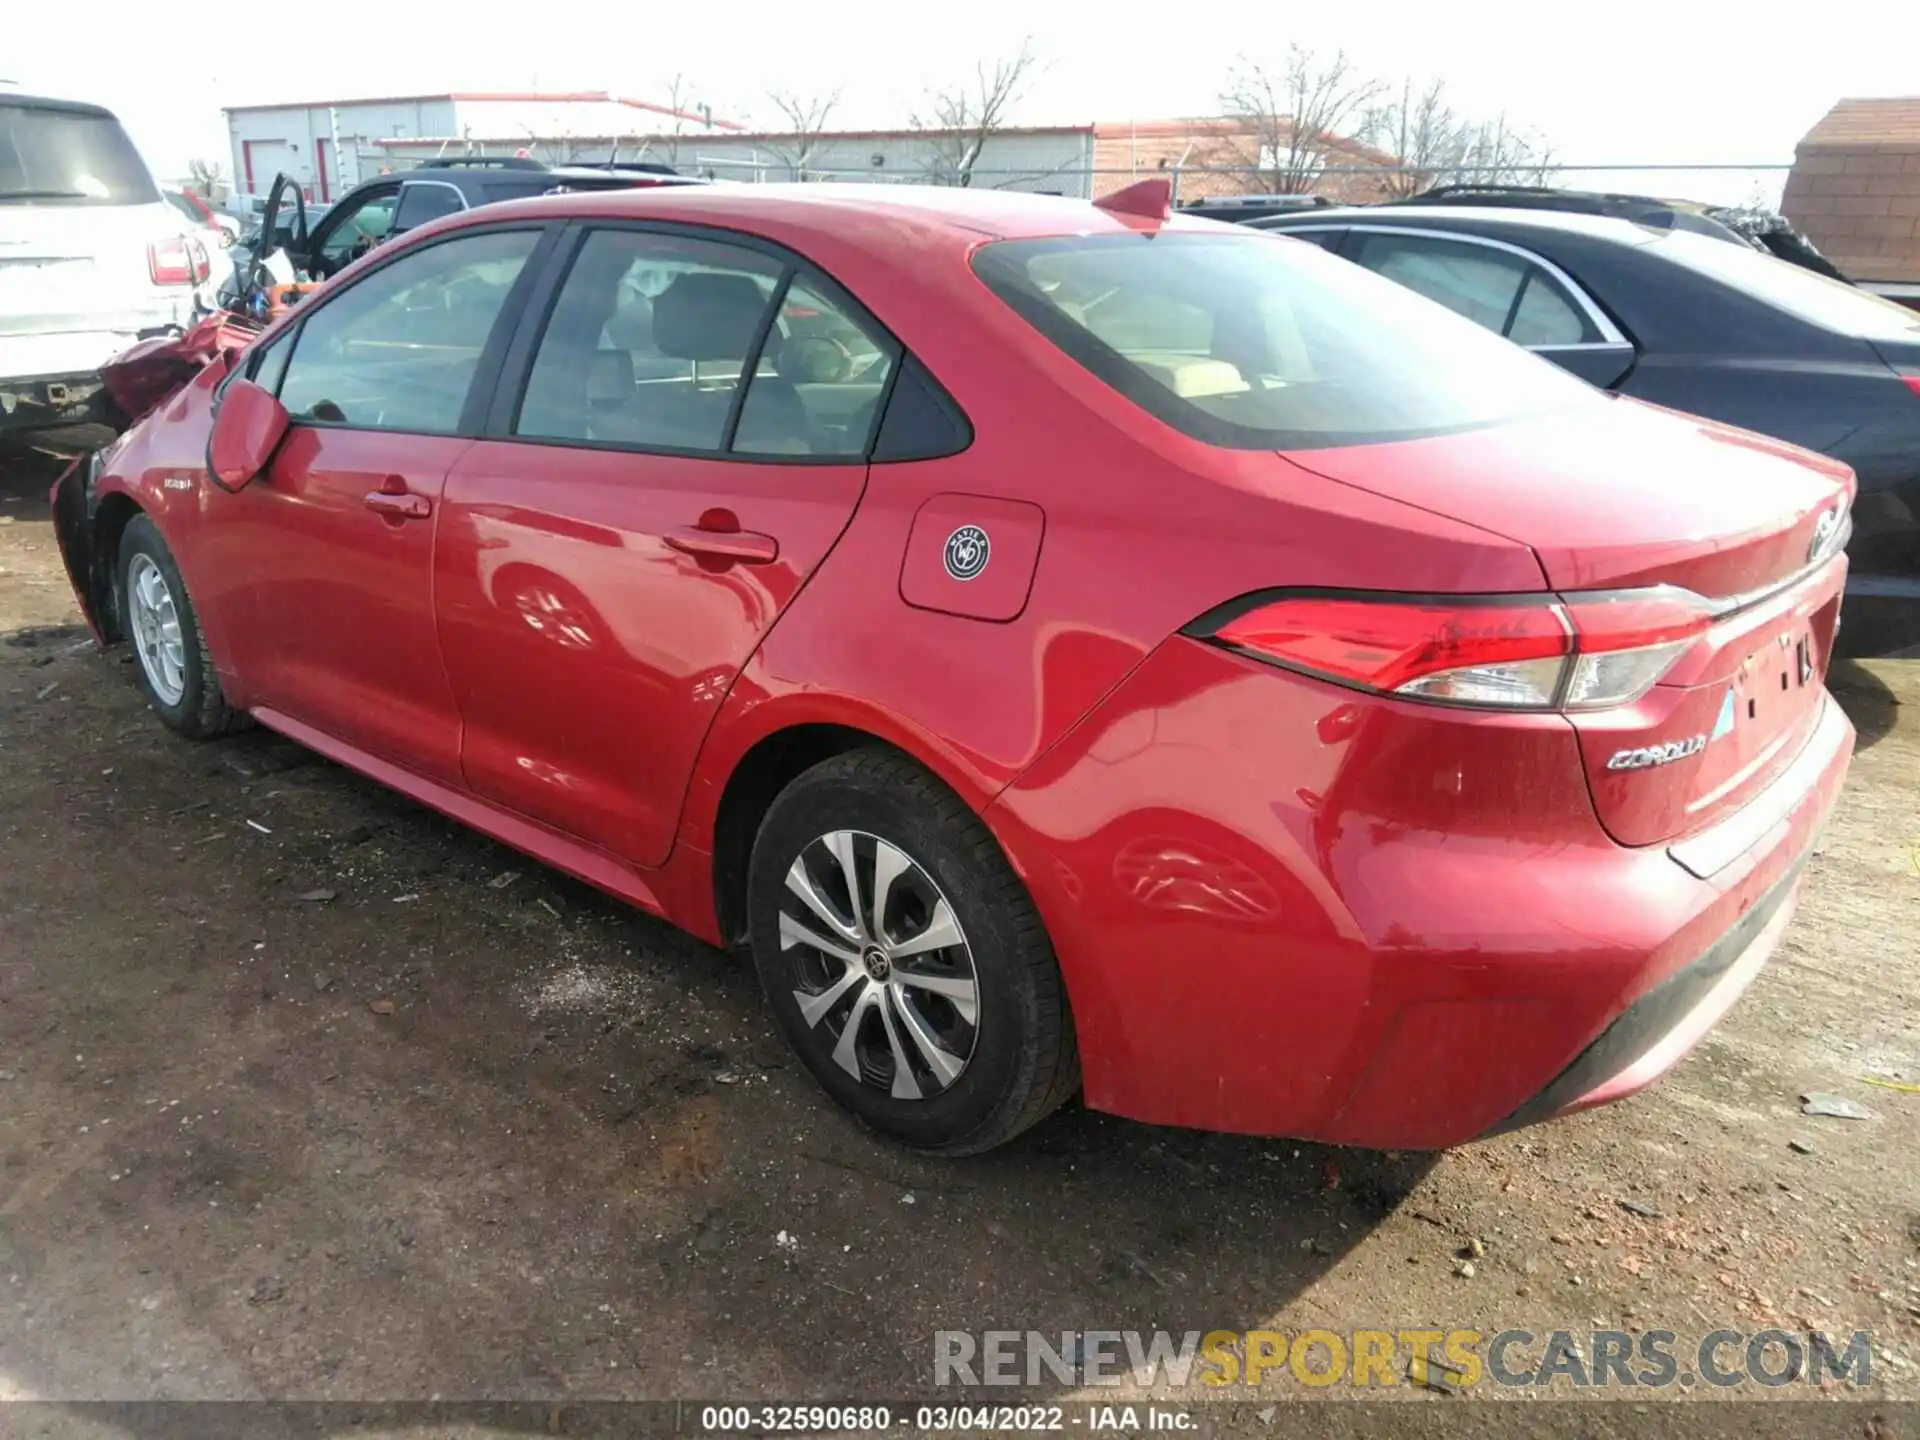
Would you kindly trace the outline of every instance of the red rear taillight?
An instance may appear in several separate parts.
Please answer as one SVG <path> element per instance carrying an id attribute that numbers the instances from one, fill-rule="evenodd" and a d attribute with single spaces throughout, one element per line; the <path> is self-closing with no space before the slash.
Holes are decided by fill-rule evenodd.
<path id="1" fill-rule="evenodd" d="M 1917 395 L 1920 395 L 1920 373 L 1904 373 L 1901 377 L 1906 386 Z"/>
<path id="2" fill-rule="evenodd" d="M 1411 699 L 1480 707 L 1539 710 L 1592 709 L 1629 704 L 1650 689 L 1712 621 L 1707 604 L 1687 591 L 1661 588 L 1594 595 L 1497 597 L 1456 602 L 1391 596 L 1290 596 L 1257 605 L 1202 633 L 1217 642 L 1264 660 L 1345 685 Z"/>
<path id="3" fill-rule="evenodd" d="M 155 285 L 188 285 L 195 284 L 193 256 L 186 236 L 173 236 L 151 242 L 148 247 L 149 273 Z"/>

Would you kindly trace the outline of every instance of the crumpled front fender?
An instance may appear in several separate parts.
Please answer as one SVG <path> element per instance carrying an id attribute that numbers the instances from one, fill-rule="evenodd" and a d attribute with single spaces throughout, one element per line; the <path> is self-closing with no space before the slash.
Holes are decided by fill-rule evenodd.
<path id="1" fill-rule="evenodd" d="M 76 458 L 54 482 L 49 497 L 56 538 L 73 589 L 94 639 L 103 645 L 109 643 L 115 628 L 111 589 L 112 578 L 97 551 L 93 518 L 95 480 L 98 472 L 99 452 Z"/>
<path id="2" fill-rule="evenodd" d="M 145 340 L 110 360 L 102 369 L 102 378 L 114 413 L 115 428 L 123 432 L 191 381 L 207 364 L 223 363 L 257 337 L 260 327 L 238 316 L 224 313 L 205 318 L 180 336 Z"/>

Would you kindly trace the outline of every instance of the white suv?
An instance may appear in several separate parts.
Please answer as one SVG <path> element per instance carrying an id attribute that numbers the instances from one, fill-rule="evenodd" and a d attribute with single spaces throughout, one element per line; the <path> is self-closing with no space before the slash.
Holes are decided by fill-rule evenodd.
<path id="1" fill-rule="evenodd" d="M 0 436 L 93 418 L 102 364 L 143 338 L 179 332 L 199 317 L 198 291 L 210 277 L 206 244 L 186 233 L 115 116 L 99 106 L 26 96 L 0 87 Z"/>

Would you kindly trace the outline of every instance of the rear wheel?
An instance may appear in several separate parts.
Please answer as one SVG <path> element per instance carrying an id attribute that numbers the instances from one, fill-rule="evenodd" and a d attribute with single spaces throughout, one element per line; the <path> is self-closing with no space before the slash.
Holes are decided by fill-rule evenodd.
<path id="1" fill-rule="evenodd" d="M 774 801 L 756 840 L 749 872 L 749 920 L 756 967 L 778 1022 L 806 1066 L 828 1093 L 876 1130 L 918 1148 L 962 1155 L 991 1148 L 1039 1121 L 1078 1089 L 1079 1071 L 1070 1014 L 1052 949 L 1030 899 L 986 827 L 954 794 L 920 766 L 890 750 L 866 749 L 830 758 L 799 777 Z"/>
<path id="2" fill-rule="evenodd" d="M 123 627 L 134 650 L 140 682 L 154 708 L 169 727 L 190 739 L 207 739 L 237 727 L 246 718 L 226 703 L 190 598 L 173 557 L 157 528 L 146 515 L 137 515 L 127 524 L 120 541 L 118 598 Z"/>

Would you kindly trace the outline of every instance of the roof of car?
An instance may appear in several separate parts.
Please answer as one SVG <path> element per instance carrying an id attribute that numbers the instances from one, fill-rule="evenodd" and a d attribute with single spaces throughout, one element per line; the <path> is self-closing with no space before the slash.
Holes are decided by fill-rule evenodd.
<path id="1" fill-rule="evenodd" d="M 117 119 L 112 111 L 96 103 L 60 97 L 24 93 L 7 86 L 0 86 L 0 101 L 10 105 L 59 110 L 98 118 Z"/>
<path id="2" fill-rule="evenodd" d="M 1625 244 L 1645 245 L 1666 232 L 1617 217 L 1536 208 L 1426 205 L 1401 207 L 1384 205 L 1297 212 L 1248 223 L 1255 228 L 1274 230 L 1361 224 L 1388 225 L 1404 228 L 1474 228 L 1501 227 L 1544 229 L 1580 234 Z"/>
<path id="3" fill-rule="evenodd" d="M 1011 191 L 954 187 L 851 183 L 771 184 L 674 186 L 569 193 L 514 202 L 518 213 L 590 214 L 612 218 L 680 219 L 691 223 L 736 224 L 746 228 L 762 225 L 799 232 L 810 230 L 897 230 L 904 225 L 918 231 L 993 238 L 1023 238 L 1129 231 L 1147 222 L 1102 210 L 1089 201 Z M 1233 228 L 1175 211 L 1163 224 L 1171 228 L 1224 232 Z"/>

